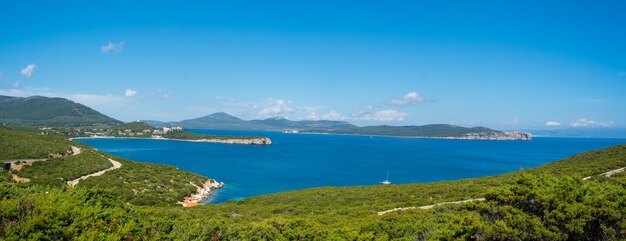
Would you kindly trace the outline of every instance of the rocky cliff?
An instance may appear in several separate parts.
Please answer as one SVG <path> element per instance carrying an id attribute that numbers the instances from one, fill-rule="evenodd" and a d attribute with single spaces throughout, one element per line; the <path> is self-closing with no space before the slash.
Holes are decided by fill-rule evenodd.
<path id="1" fill-rule="evenodd" d="M 222 188 L 225 184 L 222 182 L 218 182 L 212 179 L 208 179 L 210 180 L 205 181 L 201 187 L 197 185 L 192 182 L 189 183 L 196 187 L 196 193 L 190 195 L 183 198 L 183 201 L 178 203 L 185 207 L 190 207 L 195 206 L 202 202 L 206 201 L 211 194 L 212 191 Z"/>
<path id="2" fill-rule="evenodd" d="M 200 142 L 220 143 L 227 144 L 232 144 L 253 145 L 271 145 L 272 143 L 270 139 L 265 137 L 265 138 L 244 139 L 207 139 L 191 140 L 189 141 Z"/>
<path id="3" fill-rule="evenodd" d="M 469 133 L 461 136 L 453 137 L 446 137 L 443 139 L 451 139 L 474 140 L 532 140 L 532 134 L 525 132 L 498 132 L 496 133 Z"/>

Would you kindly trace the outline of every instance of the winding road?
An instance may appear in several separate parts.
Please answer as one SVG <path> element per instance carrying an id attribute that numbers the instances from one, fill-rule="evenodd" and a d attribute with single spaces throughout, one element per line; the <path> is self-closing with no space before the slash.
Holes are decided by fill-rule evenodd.
<path id="1" fill-rule="evenodd" d="M 82 176 L 76 179 L 69 181 L 67 181 L 67 183 L 70 187 L 74 187 L 76 185 L 82 180 L 86 179 L 90 177 L 100 176 L 104 174 L 109 171 L 116 170 L 114 169 L 119 169 L 122 165 L 121 163 L 110 158 L 106 158 L 112 163 L 113 166 L 107 169 L 94 173 Z M 105 158 L 107 157 L 103 156 L 101 156 Z"/>

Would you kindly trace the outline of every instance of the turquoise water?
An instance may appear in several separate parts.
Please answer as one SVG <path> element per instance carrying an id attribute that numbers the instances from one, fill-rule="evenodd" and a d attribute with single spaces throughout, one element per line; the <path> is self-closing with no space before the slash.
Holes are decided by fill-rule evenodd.
<path id="1" fill-rule="evenodd" d="M 218 203 L 263 194 L 321 186 L 375 185 L 385 179 L 388 171 L 391 183 L 408 183 L 441 181 L 498 174 L 536 166 L 581 152 L 626 143 L 626 139 L 550 138 L 535 138 L 531 141 L 474 141 L 335 135 L 289 134 L 270 132 L 191 130 L 198 133 L 270 136 L 273 142 L 271 146 L 253 146 L 138 139 L 81 139 L 77 141 L 90 145 L 102 151 L 132 160 L 173 165 L 226 183 L 226 187 L 215 193 L 209 202 Z"/>

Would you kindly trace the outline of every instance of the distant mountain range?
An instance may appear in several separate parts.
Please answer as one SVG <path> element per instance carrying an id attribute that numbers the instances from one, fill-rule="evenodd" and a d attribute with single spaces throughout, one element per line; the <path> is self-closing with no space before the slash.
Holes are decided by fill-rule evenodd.
<path id="1" fill-rule="evenodd" d="M 149 120 L 143 121 L 157 127 L 180 126 L 187 128 L 226 130 L 254 130 L 281 131 L 286 129 L 307 132 L 346 134 L 376 135 L 447 138 L 445 137 L 482 138 L 508 138 L 506 133 L 484 127 L 476 127 L 468 128 L 454 125 L 438 124 L 418 126 L 369 126 L 359 127 L 344 121 L 316 120 L 309 120 L 293 121 L 280 117 L 276 117 L 260 120 L 243 120 L 223 112 L 219 112 L 202 117 L 175 122 L 166 122 Z M 0 96 L 0 124 L 35 126 L 66 127 L 109 127 L 123 124 L 122 122 L 107 116 L 81 104 L 62 98 L 54 98 L 38 96 L 24 97 Z M 554 130 L 523 130 L 537 136 L 558 137 L 571 137 L 626 138 L 626 128 L 569 128 Z M 523 135 L 518 137 L 524 139 Z"/>
<path id="2" fill-rule="evenodd" d="M 102 114 L 84 105 L 62 98 L 52 98 L 39 96 L 23 97 L 18 97 L 0 96 L 0 123 L 17 125 L 40 126 L 69 127 L 98 126 L 120 125 L 122 122 Z"/>
<path id="3" fill-rule="evenodd" d="M 314 131 L 331 131 L 335 130 L 356 128 L 358 127 L 347 122 L 340 121 L 320 120 L 311 120 L 293 121 L 279 117 L 275 117 L 262 120 L 243 120 L 223 112 L 220 112 L 202 117 L 175 122 L 165 122 L 150 120 L 143 120 L 147 123 L 157 127 L 176 126 L 180 126 L 186 128 L 209 129 L 226 130 L 256 130 L 279 131 L 287 129 Z"/>
<path id="4" fill-rule="evenodd" d="M 469 128 L 452 125 L 440 124 L 417 126 L 371 126 L 359 127 L 343 121 L 313 120 L 292 121 L 284 118 L 277 117 L 260 120 L 254 120 L 246 121 L 223 112 L 219 112 L 207 116 L 176 122 L 163 122 L 146 120 L 145 122 L 152 125 L 161 127 L 170 126 L 181 126 L 185 128 L 212 129 L 239 130 L 266 130 L 271 131 L 292 130 L 296 130 L 300 132 L 317 133 L 349 134 L 366 135 L 378 135 L 412 137 L 450 138 L 459 139 L 477 139 L 500 140 L 529 140 L 531 136 L 519 133 L 514 134 L 506 133 L 483 127 L 477 127 Z"/>

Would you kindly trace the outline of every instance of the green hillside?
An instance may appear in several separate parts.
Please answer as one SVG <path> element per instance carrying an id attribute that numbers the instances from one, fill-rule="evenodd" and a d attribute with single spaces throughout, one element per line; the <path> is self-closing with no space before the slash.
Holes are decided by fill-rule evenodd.
<path id="1" fill-rule="evenodd" d="M 135 131 L 152 130 L 156 130 L 157 128 L 147 123 L 139 121 L 134 121 L 132 122 L 124 123 L 122 124 L 113 126 L 106 129 L 115 130 L 130 130 Z"/>
<path id="2" fill-rule="evenodd" d="M 376 135 L 391 136 L 400 136 L 433 137 L 458 137 L 472 133 L 478 133 L 488 135 L 502 133 L 502 132 L 483 127 L 476 127 L 468 128 L 454 125 L 442 124 L 430 124 L 432 125 L 412 126 L 389 126 L 385 125 L 379 126 L 368 126 L 349 129 L 343 129 L 332 131 L 330 133 L 343 134 Z"/>
<path id="3" fill-rule="evenodd" d="M 23 186 L 41 185 L 55 187 L 66 187 L 68 181 L 109 168 L 113 165 L 107 158 L 114 159 L 122 164 L 121 168 L 108 172 L 101 176 L 88 178 L 79 182 L 77 187 L 91 187 L 112 188 L 117 197 L 129 204 L 142 205 L 174 206 L 186 196 L 197 191 L 194 185 L 202 185 L 208 178 L 194 173 L 180 170 L 173 166 L 131 161 L 111 156 L 93 149 L 86 145 L 69 141 L 57 136 L 40 135 L 13 128 L 0 127 L 0 154 L 2 159 L 47 158 L 50 153 L 55 154 L 59 152 L 67 153 L 74 146 L 83 149 L 79 154 L 46 159 L 46 161 L 37 161 L 25 166 L 20 170 L 0 171 L 0 185 L 15 185 L 11 179 L 12 174 L 29 179 L 29 183 L 19 184 Z"/>
<path id="4" fill-rule="evenodd" d="M 0 160 L 23 159 L 32 159 L 45 158 L 52 154 L 61 154 L 71 150 L 69 143 L 69 141 L 63 139 L 38 135 L 32 132 L 22 130 L 14 128 L 0 126 Z"/>
<path id="5" fill-rule="evenodd" d="M 97 126 L 104 126 L 121 124 L 121 122 L 100 113 L 90 108 L 63 98 L 53 98 L 38 96 L 24 97 L 26 98 L 18 97 L 0 96 L 0 123 L 20 125 L 41 126 L 70 127 Z"/>
<path id="6" fill-rule="evenodd" d="M 279 117 L 268 118 L 263 120 L 243 120 L 223 112 L 218 112 L 202 117 L 185 120 L 178 122 L 145 121 L 155 125 L 164 127 L 171 126 L 181 126 L 187 128 L 226 130 L 254 130 L 277 131 L 281 131 L 285 129 L 290 129 L 314 131 L 329 131 L 341 129 L 349 129 L 357 127 L 347 122 L 340 121 L 320 120 L 309 120 L 293 121 Z"/>
<path id="7" fill-rule="evenodd" d="M 626 145 L 619 145 L 599 150 L 586 152 L 536 168 L 495 176 L 421 184 L 384 185 L 345 187 L 323 187 L 258 196 L 236 202 L 185 208 L 170 205 L 161 198 L 165 190 L 177 188 L 176 184 L 160 189 L 158 182 L 179 178 L 159 168 L 150 169 L 150 164 L 137 163 L 116 158 L 130 167 L 121 173 L 124 167 L 80 184 L 75 188 L 68 188 L 62 185 L 13 185 L 5 176 L 0 186 L 0 239 L 48 239 L 179 240 L 599 240 L 621 240 L 626 238 L 626 175 L 619 173 L 609 177 L 595 176 L 587 181 L 582 178 L 626 166 Z M 430 209 L 416 208 L 379 215 L 379 212 L 401 207 L 412 207 L 483 197 L 485 201 L 441 206 Z M 133 185 L 133 189 L 148 188 L 146 195 L 132 199 L 126 185 Z"/>

